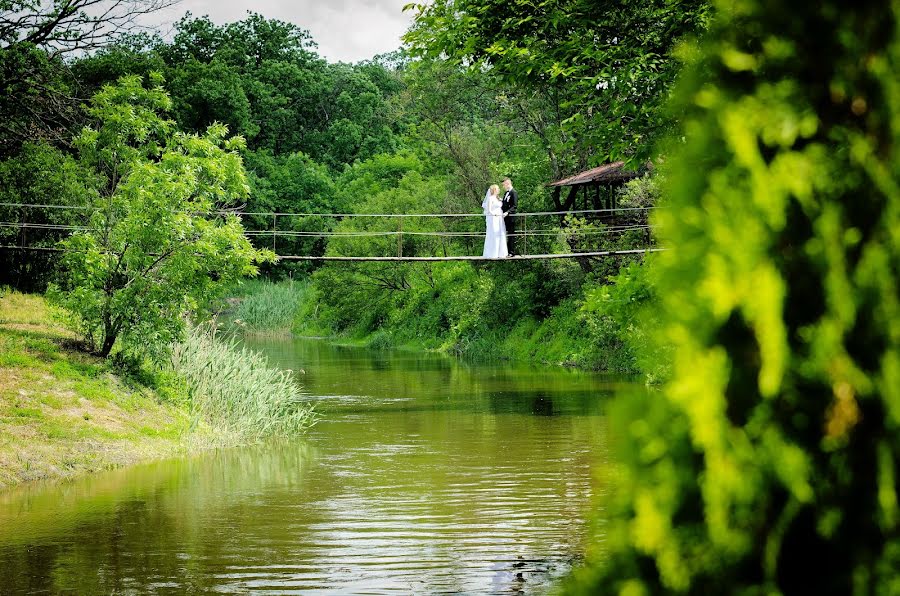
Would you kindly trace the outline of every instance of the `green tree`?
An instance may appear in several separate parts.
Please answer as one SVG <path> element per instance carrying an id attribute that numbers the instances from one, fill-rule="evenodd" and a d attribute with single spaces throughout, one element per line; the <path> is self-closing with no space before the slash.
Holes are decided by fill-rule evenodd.
<path id="1" fill-rule="evenodd" d="M 140 33 L 116 36 L 115 41 L 91 53 L 79 57 L 68 64 L 71 73 L 78 85 L 79 93 L 82 97 L 89 97 L 98 91 L 105 84 L 114 82 L 123 76 L 136 75 L 147 77 L 152 72 L 166 72 L 166 63 L 158 50 L 165 44 L 157 34 Z"/>
<path id="2" fill-rule="evenodd" d="M 90 212 L 86 208 L 93 204 L 99 180 L 92 171 L 78 162 L 74 157 L 44 143 L 28 143 L 22 146 L 18 155 L 0 162 L 0 204 L 0 230 L 0 245 L 16 245 L 49 250 L 0 250 L 0 285 L 10 285 L 23 291 L 43 292 L 50 281 L 58 255 L 53 249 L 59 240 L 67 236 L 73 227 L 85 227 Z M 52 204 L 53 208 L 25 207 L 16 206 Z"/>
<path id="3" fill-rule="evenodd" d="M 174 109 L 179 125 L 186 130 L 200 132 L 213 122 L 223 122 L 231 129 L 247 138 L 254 138 L 260 131 L 259 118 L 245 91 L 245 80 L 231 65 L 217 59 L 205 64 L 193 58 L 171 69 L 169 86 L 174 98 Z"/>
<path id="4" fill-rule="evenodd" d="M 143 16 L 171 6 L 172 0 L 134 0 L 103 3 L 93 0 L 0 0 L 0 132 L 0 157 L 15 155 L 23 142 L 47 140 L 56 144 L 66 143 L 82 123 L 76 87 L 63 55 L 76 52 L 88 52 L 105 47 L 113 38 L 139 28 L 137 21 Z"/>
<path id="5" fill-rule="evenodd" d="M 190 130 L 199 131 L 213 121 L 227 122 L 247 137 L 249 148 L 281 154 L 301 152 L 337 170 L 345 164 L 396 148 L 395 133 L 387 99 L 397 88 L 400 80 L 379 63 L 371 62 L 357 66 L 329 65 L 314 53 L 315 45 L 306 31 L 294 25 L 251 13 L 243 21 L 217 26 L 206 17 L 196 19 L 189 14 L 176 25 L 176 33 L 171 43 L 159 45 L 156 50 L 166 62 L 179 123 Z"/>
<path id="6" fill-rule="evenodd" d="M 427 3 L 412 3 L 406 8 L 415 11 L 415 24 L 404 37 L 414 55 L 436 58 L 445 56 L 478 72 L 489 66 L 491 75 L 511 86 L 540 92 L 563 114 L 561 120 L 575 136 L 567 144 L 596 163 L 626 157 L 641 161 L 649 156 L 655 141 L 667 131 L 672 119 L 662 110 L 679 67 L 672 54 L 680 41 L 705 29 L 709 3 L 705 0 L 673 2 L 669 0 L 597 2 L 593 0 L 556 0 L 537 2 L 526 0 L 439 0 Z"/>
<path id="7" fill-rule="evenodd" d="M 469 210 L 480 205 L 486 188 L 492 179 L 507 173 L 491 172 L 493 164 L 499 161 L 515 133 L 507 128 L 498 117 L 497 95 L 499 91 L 486 73 L 464 70 L 456 64 L 445 60 L 421 60 L 411 64 L 405 74 L 406 87 L 401 95 L 404 113 L 410 121 L 411 134 L 424 152 L 443 169 L 450 172 L 452 189 L 459 200 L 455 209 Z"/>
<path id="8" fill-rule="evenodd" d="M 161 50 L 169 64 L 176 64 L 191 59 L 206 63 L 218 58 L 231 65 L 245 70 L 257 67 L 268 61 L 280 61 L 304 63 L 321 61 L 313 51 L 315 44 L 307 31 L 293 24 L 273 19 L 267 19 L 256 13 L 250 12 L 244 20 L 217 27 L 207 16 L 196 18 L 188 12 L 176 25 L 176 33 L 171 43 Z"/>
<path id="9" fill-rule="evenodd" d="M 374 64 L 360 68 L 340 64 L 330 66 L 328 70 L 328 85 L 320 108 L 325 121 L 320 133 L 313 135 L 314 152 L 321 160 L 338 169 L 357 160 L 364 160 L 376 154 L 390 152 L 395 149 L 395 141 L 387 103 L 379 88 L 366 73 L 372 71 Z"/>
<path id="10" fill-rule="evenodd" d="M 256 246 L 271 247 L 278 255 L 321 255 L 325 253 L 326 237 L 309 235 L 329 231 L 335 224 L 335 219 L 316 216 L 303 216 L 298 214 L 345 212 L 335 197 L 335 188 L 328 168 L 315 162 L 302 153 L 276 156 L 267 150 L 246 153 L 246 165 L 251 191 L 246 210 L 249 214 L 244 217 L 244 223 Z M 295 262 L 281 260 L 278 264 L 269 266 L 267 272 L 308 271 L 314 263 L 301 261 Z M 275 238 L 265 232 L 275 228 L 281 235 Z M 287 213 L 299 215 L 279 217 L 270 214 Z"/>
<path id="11" fill-rule="evenodd" d="M 85 128 L 76 140 L 82 162 L 103 178 L 88 231 L 76 233 L 62 243 L 65 252 L 60 285 L 52 293 L 55 300 L 79 316 L 86 336 L 100 355 L 107 356 L 120 339 L 147 347 L 169 343 L 181 333 L 184 313 L 200 308 L 219 291 L 242 276 L 256 274 L 256 263 L 270 259 L 270 253 L 255 250 L 244 236 L 238 217 L 218 211 L 248 196 L 248 187 L 239 151 L 245 144 L 241 137 L 228 138 L 226 126 L 215 123 L 202 135 L 180 134 L 163 115 L 172 106 L 158 76 L 151 76 L 151 87 L 145 87 L 139 77 L 129 76 L 95 94 L 88 111 L 97 126 Z"/>
<path id="12" fill-rule="evenodd" d="M 24 143 L 45 141 L 59 145 L 67 143 L 81 119 L 75 94 L 75 83 L 66 71 L 62 59 L 48 56 L 46 51 L 27 43 L 19 43 L 7 48 L 0 48 L 0 151 L 0 158 L 16 155 Z"/>
<path id="13" fill-rule="evenodd" d="M 667 163 L 669 208 L 659 213 L 660 233 L 671 249 L 660 256 L 658 299 L 664 310 L 666 336 L 673 344 L 673 378 L 660 396 L 619 400 L 611 426 L 620 429 L 619 467 L 610 478 L 617 488 L 608 508 L 607 539 L 575 586 L 587 593 L 900 594 L 900 511 L 897 504 L 900 463 L 900 154 L 900 3 L 874 0 L 848 5 L 834 1 L 792 5 L 756 0 L 737 3 L 721 0 L 712 32 L 694 55 L 678 95 L 686 141 Z"/>

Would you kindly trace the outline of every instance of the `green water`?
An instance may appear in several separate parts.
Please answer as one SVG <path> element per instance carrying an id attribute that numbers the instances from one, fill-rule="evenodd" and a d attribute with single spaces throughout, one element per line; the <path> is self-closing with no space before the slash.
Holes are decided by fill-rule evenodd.
<path id="1" fill-rule="evenodd" d="M 302 441 L 226 451 L 110 472 L 62 484 L 30 485 L 0 494 L 0 593 L 339 593 L 543 593 L 583 555 L 592 500 L 603 489 L 594 478 L 594 467 L 604 460 L 606 428 L 603 414 L 607 398 L 627 384 L 608 377 L 559 369 L 467 364 L 437 356 L 336 347 L 312 340 L 276 340 L 252 343 L 279 365 L 293 371 L 323 419 Z"/>

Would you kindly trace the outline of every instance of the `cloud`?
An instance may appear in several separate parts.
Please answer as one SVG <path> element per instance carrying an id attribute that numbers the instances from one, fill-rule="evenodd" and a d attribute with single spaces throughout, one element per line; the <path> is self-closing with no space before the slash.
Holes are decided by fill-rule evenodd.
<path id="1" fill-rule="evenodd" d="M 174 8 L 157 15 L 159 25 L 171 24 L 188 10 L 196 17 L 207 15 L 216 23 L 221 24 L 244 19 L 248 10 L 261 14 L 265 17 L 287 21 L 309 30 L 318 47 L 318 54 L 332 62 L 355 62 L 398 49 L 401 44 L 400 38 L 412 21 L 412 13 L 403 13 L 402 8 L 410 0 L 256 0 L 252 2 L 238 2 L 226 0 L 181 0 Z"/>

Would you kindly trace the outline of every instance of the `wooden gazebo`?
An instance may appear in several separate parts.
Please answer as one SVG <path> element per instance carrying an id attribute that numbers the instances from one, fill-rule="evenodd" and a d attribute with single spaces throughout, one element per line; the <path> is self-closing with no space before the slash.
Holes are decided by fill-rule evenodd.
<path id="1" fill-rule="evenodd" d="M 626 169 L 624 161 L 618 161 L 587 170 L 580 173 L 546 184 L 553 189 L 552 197 L 557 211 L 615 209 L 617 205 L 617 191 L 619 187 L 629 180 L 642 176 L 646 171 L 645 167 L 638 170 Z M 612 219 L 612 213 L 602 214 L 599 219 Z M 568 189 L 564 201 L 562 197 L 564 188 Z"/>

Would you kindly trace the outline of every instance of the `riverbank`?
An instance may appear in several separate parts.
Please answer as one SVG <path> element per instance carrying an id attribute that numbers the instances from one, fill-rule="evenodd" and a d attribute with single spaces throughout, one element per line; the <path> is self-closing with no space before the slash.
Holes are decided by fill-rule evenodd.
<path id="1" fill-rule="evenodd" d="M 77 349 L 76 337 L 61 321 L 60 315 L 42 297 L 11 292 L 0 292 L 0 489 L 22 482 L 41 479 L 59 479 L 185 453 L 198 435 L 189 433 L 191 422 L 186 410 L 175 405 L 178 398 L 117 373 L 106 360 L 94 357 Z"/>
<path id="2" fill-rule="evenodd" d="M 585 308 L 586 299 L 583 293 L 563 300 L 542 315 L 523 314 L 511 323 L 498 323 L 492 309 L 476 304 L 465 307 L 464 284 L 446 283 L 440 291 L 413 300 L 406 294 L 388 309 L 388 314 L 375 322 L 369 321 L 371 309 L 358 308 L 355 316 L 340 321 L 332 304 L 317 288 L 314 281 L 285 281 L 276 283 L 260 280 L 246 282 L 234 289 L 224 306 L 223 318 L 226 326 L 246 336 L 293 336 L 323 338 L 332 343 L 377 349 L 398 349 L 408 351 L 432 351 L 481 360 L 520 362 L 630 375 L 643 373 L 634 345 L 625 339 L 635 338 L 636 292 L 626 287 L 627 271 L 617 284 L 590 298 L 592 308 Z M 605 304 L 614 304 L 615 312 Z"/>

